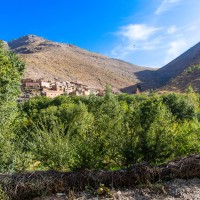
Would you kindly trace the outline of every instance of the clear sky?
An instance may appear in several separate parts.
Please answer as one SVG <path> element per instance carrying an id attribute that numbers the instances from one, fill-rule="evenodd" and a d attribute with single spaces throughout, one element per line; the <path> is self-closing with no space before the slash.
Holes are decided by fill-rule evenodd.
<path id="1" fill-rule="evenodd" d="M 100 0 L 31 0 L 5 0 L 1 2 L 0 20 L 1 18 L 0 38 L 7 41 L 28 34 L 35 34 L 58 42 L 71 43 L 91 51 L 98 52 L 116 58 L 125 60 L 139 65 L 151 67 L 160 67 L 167 63 L 179 55 L 192 46 L 200 41 L 200 0 Z"/>

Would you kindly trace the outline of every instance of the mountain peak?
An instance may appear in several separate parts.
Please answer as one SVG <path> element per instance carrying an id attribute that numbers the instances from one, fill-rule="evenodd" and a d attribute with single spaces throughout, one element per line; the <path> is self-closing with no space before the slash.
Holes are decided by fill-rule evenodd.
<path id="1" fill-rule="evenodd" d="M 33 34 L 29 34 L 24 36 L 23 36 L 19 38 L 18 37 L 18 41 L 19 39 L 23 40 L 21 39 L 32 41 L 45 40 L 45 39 L 39 36 Z"/>
<path id="2" fill-rule="evenodd" d="M 30 34 L 21 37 L 17 39 L 11 40 L 13 41 L 8 42 L 8 45 L 11 50 L 16 53 L 27 54 L 38 52 L 42 51 L 49 50 L 49 48 L 57 48 L 61 46 L 61 45 L 55 42 L 47 40 L 43 38 L 36 35 Z"/>
<path id="3" fill-rule="evenodd" d="M 24 78 L 30 78 L 34 79 L 43 78 L 47 80 L 53 80 L 55 77 L 62 81 L 67 80 L 80 82 L 92 88 L 96 88 L 103 89 L 108 83 L 116 91 L 122 90 L 128 92 L 133 93 L 135 89 L 134 85 L 139 81 L 135 73 L 141 71 L 146 70 L 146 68 L 141 67 L 122 61 L 110 58 L 103 55 L 91 52 L 80 48 L 70 44 L 58 43 L 53 41 L 47 40 L 36 35 L 30 34 L 11 41 L 8 44 L 11 50 L 19 55 L 22 60 L 26 62 L 26 69 L 25 73 Z M 152 78 L 150 81 L 152 82 Z"/>
<path id="4" fill-rule="evenodd" d="M 36 40 L 37 39 L 45 39 L 37 35 L 32 34 L 28 34 L 26 35 L 25 35 L 11 41 L 17 40 L 28 39 L 32 39 Z"/>
<path id="5" fill-rule="evenodd" d="M 46 41 L 45 39 L 36 35 L 30 34 L 28 35 L 26 35 L 21 37 L 17 39 L 11 40 L 13 41 L 8 42 L 9 47 L 12 49 L 13 49 L 26 45 L 34 43 L 40 43 Z"/>

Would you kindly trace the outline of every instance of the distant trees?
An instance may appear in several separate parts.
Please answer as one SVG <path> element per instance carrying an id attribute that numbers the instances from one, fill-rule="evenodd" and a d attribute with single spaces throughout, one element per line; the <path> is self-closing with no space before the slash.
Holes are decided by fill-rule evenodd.
<path id="1" fill-rule="evenodd" d="M 194 65 L 192 66 L 191 66 L 183 72 L 187 73 L 192 73 L 192 72 L 200 70 L 200 65 Z"/>

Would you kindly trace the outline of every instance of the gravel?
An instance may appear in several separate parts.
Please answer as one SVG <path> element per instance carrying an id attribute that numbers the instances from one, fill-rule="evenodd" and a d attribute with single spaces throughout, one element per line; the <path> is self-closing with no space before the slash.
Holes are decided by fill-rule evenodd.
<path id="1" fill-rule="evenodd" d="M 34 200 L 67 200 L 65 199 L 72 200 L 97 200 L 101 199 L 110 200 L 200 200 L 200 179 L 196 178 L 188 180 L 178 179 L 176 179 L 162 183 L 157 183 L 152 185 L 146 186 L 142 186 L 142 185 L 136 188 L 132 189 L 106 190 L 106 194 L 102 195 L 97 195 L 98 191 L 87 190 L 87 191 L 79 193 L 75 193 L 71 191 L 67 196 L 67 194 L 59 193 L 57 195 L 49 197 L 37 198 Z"/>

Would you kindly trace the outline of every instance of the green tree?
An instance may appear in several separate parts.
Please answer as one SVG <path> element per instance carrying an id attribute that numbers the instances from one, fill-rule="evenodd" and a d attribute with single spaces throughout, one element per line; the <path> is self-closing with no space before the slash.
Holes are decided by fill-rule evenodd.
<path id="1" fill-rule="evenodd" d="M 167 104 L 167 106 L 174 116 L 176 116 L 176 118 L 182 120 L 186 119 L 190 119 L 190 120 L 194 118 L 195 116 L 195 107 L 194 102 L 192 102 L 188 94 L 188 96 L 180 94 L 176 94 L 174 93 L 172 94 L 171 94 L 163 96 L 163 101 L 166 106 Z"/>
<path id="2" fill-rule="evenodd" d="M 31 152 L 33 153 L 35 161 L 40 161 L 41 165 L 47 169 L 60 170 L 70 170 L 73 165 L 74 152 L 73 149 L 73 143 L 70 142 L 69 136 L 65 134 L 65 130 L 64 126 L 61 122 L 53 120 L 50 118 L 45 122 L 38 122 L 38 123 L 34 125 L 34 129 L 31 133 L 31 137 L 32 137 L 31 141 L 29 141 L 29 147 Z"/>
<path id="3" fill-rule="evenodd" d="M 176 132 L 175 139 L 176 143 L 174 145 L 174 150 L 175 156 L 183 156 L 189 154 L 199 154 L 200 152 L 200 125 L 197 119 L 196 119 L 192 121 L 186 120 L 182 123 L 177 126 L 177 130 Z"/>
<path id="4" fill-rule="evenodd" d="M 24 64 L 19 61 L 17 57 L 13 54 L 9 52 L 8 52 L 4 49 L 2 44 L 0 42 L 0 122 L 1 132 L 5 132 L 5 130 L 10 128 L 10 125 L 15 117 L 17 112 L 17 98 L 20 92 L 20 83 L 22 72 L 24 68 Z"/>
<path id="5" fill-rule="evenodd" d="M 191 84 L 186 88 L 185 92 L 189 94 L 191 93 L 195 93 L 195 92 Z"/>
<path id="6" fill-rule="evenodd" d="M 174 118 L 170 111 L 168 110 L 166 106 L 161 103 L 160 103 L 157 108 L 157 112 L 153 122 L 151 124 L 146 134 L 146 139 L 147 143 L 146 144 L 147 148 L 147 152 L 143 155 L 146 161 L 157 163 L 163 162 L 168 159 L 170 158 L 174 158 L 175 135 L 177 126 L 174 123 Z"/>
<path id="7" fill-rule="evenodd" d="M 14 121 L 18 113 L 17 100 L 17 98 L 20 92 L 20 87 L 21 75 L 23 74 L 24 66 L 25 66 L 17 57 L 17 56 L 12 53 L 5 50 L 3 45 L 0 41 L 0 128 L 0 155 L 1 169 L 2 171 L 4 167 L 9 168 L 12 164 L 13 157 L 12 153 L 14 147 L 13 146 L 12 141 L 15 136 L 13 132 L 13 130 L 15 126 Z"/>

